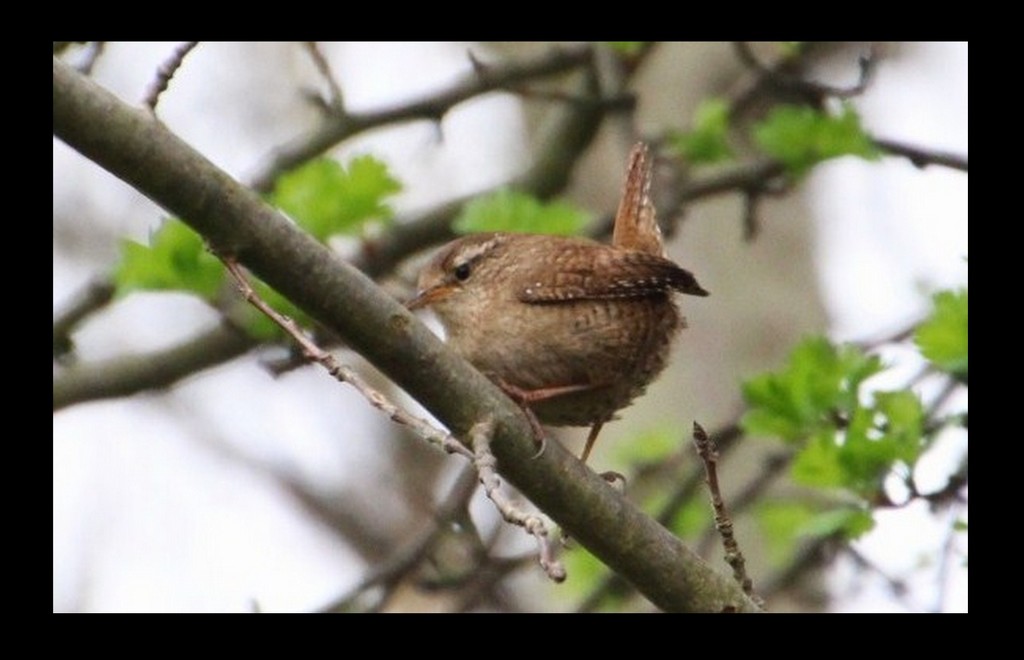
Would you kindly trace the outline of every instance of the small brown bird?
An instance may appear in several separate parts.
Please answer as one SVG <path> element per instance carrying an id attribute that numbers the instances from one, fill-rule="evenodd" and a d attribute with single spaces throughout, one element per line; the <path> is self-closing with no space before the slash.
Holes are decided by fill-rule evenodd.
<path id="1" fill-rule="evenodd" d="M 708 295 L 691 273 L 667 259 L 650 197 L 651 165 L 646 146 L 638 142 L 630 155 L 623 196 L 616 218 L 611 246 L 583 238 L 509 233 L 488 233 L 465 236 L 444 246 L 420 274 L 417 294 L 408 304 L 410 309 L 431 306 L 446 330 L 448 344 L 502 388 L 525 409 L 540 439 L 544 438 L 537 421 L 556 426 L 592 426 L 580 460 L 586 461 L 602 425 L 631 403 L 665 367 L 672 338 L 685 324 L 671 295 L 675 291 L 700 296 Z"/>

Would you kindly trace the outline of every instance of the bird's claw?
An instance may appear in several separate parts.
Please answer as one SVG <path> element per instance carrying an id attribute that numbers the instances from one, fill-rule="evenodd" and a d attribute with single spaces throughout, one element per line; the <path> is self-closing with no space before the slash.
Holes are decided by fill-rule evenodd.
<path id="1" fill-rule="evenodd" d="M 626 476 L 616 471 L 607 471 L 599 474 L 608 483 L 621 492 L 624 492 L 627 482 Z"/>

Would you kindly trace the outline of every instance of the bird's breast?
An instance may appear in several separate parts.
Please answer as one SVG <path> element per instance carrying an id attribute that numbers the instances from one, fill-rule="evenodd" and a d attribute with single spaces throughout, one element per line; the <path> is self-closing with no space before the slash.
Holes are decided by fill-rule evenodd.
<path id="1" fill-rule="evenodd" d="M 606 420 L 640 394 L 666 365 L 671 341 L 682 322 L 676 306 L 668 293 L 644 298 L 601 301 L 579 301 L 549 305 L 516 304 L 516 314 L 502 316 L 482 314 L 449 330 L 449 344 L 492 379 L 529 391 L 584 384 L 588 389 L 534 404 L 533 409 L 542 422 L 554 425 L 587 425 Z"/>

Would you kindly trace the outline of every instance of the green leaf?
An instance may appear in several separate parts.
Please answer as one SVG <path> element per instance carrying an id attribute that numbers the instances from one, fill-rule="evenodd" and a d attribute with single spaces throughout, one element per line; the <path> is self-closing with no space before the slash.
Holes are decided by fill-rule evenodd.
<path id="1" fill-rule="evenodd" d="M 933 295 L 934 309 L 932 316 L 919 327 L 915 334 L 915 341 L 924 356 L 938 367 L 955 375 L 966 377 L 968 370 L 968 294 L 966 288 L 956 291 L 944 291 Z"/>
<path id="2" fill-rule="evenodd" d="M 707 99 L 700 104 L 695 112 L 693 126 L 690 131 L 672 133 L 669 137 L 670 142 L 683 157 L 693 164 L 711 164 L 729 159 L 734 155 L 728 143 L 729 117 L 730 112 L 728 103 L 721 99 Z"/>
<path id="3" fill-rule="evenodd" d="M 900 390 L 891 392 L 876 392 L 874 396 L 876 409 L 884 416 L 883 429 L 886 436 L 890 436 L 903 448 L 901 458 L 909 462 L 916 460 L 921 446 L 925 413 L 920 400 L 911 390 Z"/>
<path id="4" fill-rule="evenodd" d="M 897 457 L 897 449 L 891 439 L 878 434 L 874 426 L 875 414 L 871 408 L 857 407 L 845 431 L 834 435 L 838 447 L 837 456 L 842 473 L 839 485 L 844 486 L 866 496 L 880 488 L 882 479 Z"/>
<path id="5" fill-rule="evenodd" d="M 743 427 L 749 434 L 777 436 L 792 443 L 809 437 L 822 429 L 834 429 L 836 413 L 852 413 L 857 405 L 857 392 L 862 381 L 882 369 L 880 358 L 865 355 L 853 346 L 836 347 L 823 337 L 813 337 L 804 340 L 793 349 L 785 367 L 777 372 L 760 375 L 746 381 L 743 385 L 743 394 L 749 408 L 742 420 Z"/>
<path id="6" fill-rule="evenodd" d="M 226 272 L 220 261 L 206 249 L 200 236 L 179 220 L 170 218 L 152 235 L 149 247 L 129 240 L 123 242 L 121 258 L 114 272 L 114 279 L 119 296 L 135 290 L 175 290 L 195 293 L 209 302 L 214 302 L 224 283 Z M 233 317 L 254 339 L 265 340 L 279 338 L 284 332 L 263 313 L 247 304 L 232 312 Z M 260 280 L 254 278 L 253 286 L 258 295 L 274 309 L 304 325 L 311 325 L 311 319 L 290 301 Z"/>
<path id="7" fill-rule="evenodd" d="M 844 104 L 842 111 L 837 115 L 833 116 L 807 106 L 795 106 L 785 105 L 777 107 L 763 120 L 753 127 L 754 140 L 765 153 L 782 161 L 793 174 L 799 176 L 817 163 L 827 159 L 847 155 L 853 155 L 872 160 L 877 159 L 882 153 L 861 126 L 860 118 L 850 104 Z"/>
<path id="8" fill-rule="evenodd" d="M 311 161 L 279 178 L 269 199 L 294 219 L 301 226 L 322 242 L 334 234 L 358 234 L 367 222 L 374 220 L 387 222 L 392 218 L 393 210 L 383 200 L 401 190 L 401 184 L 391 176 L 386 165 L 372 156 L 367 155 L 354 158 L 346 169 L 335 160 L 324 158 Z"/>
<path id="9" fill-rule="evenodd" d="M 900 462 L 912 469 L 926 443 L 923 435 L 924 413 L 920 400 L 912 391 L 875 392 L 869 404 L 862 403 L 861 387 L 865 380 L 883 370 L 881 360 L 851 345 L 835 346 L 823 338 L 810 338 L 796 345 L 783 369 L 755 377 L 743 383 L 743 394 L 750 408 L 741 421 L 744 429 L 752 435 L 775 436 L 801 447 L 792 460 L 792 477 L 797 483 L 818 488 L 844 488 L 869 502 L 877 495 L 886 477 Z"/>
<path id="10" fill-rule="evenodd" d="M 219 260 L 207 251 L 200 236 L 180 220 L 169 218 L 151 237 L 149 246 L 128 240 L 122 242 L 121 256 L 113 275 L 119 297 L 135 290 L 176 290 L 191 291 L 208 300 L 213 300 L 224 279 L 226 273 Z"/>
<path id="11" fill-rule="evenodd" d="M 842 463 L 840 446 L 836 443 L 835 433 L 825 429 L 814 436 L 794 458 L 791 470 L 793 480 L 800 484 L 824 488 L 837 488 L 846 485 L 846 472 Z"/>
<path id="12" fill-rule="evenodd" d="M 805 426 L 801 419 L 793 419 L 789 415 L 780 413 L 767 407 L 748 410 L 742 417 L 742 426 L 747 434 L 768 437 L 778 437 L 786 441 L 795 442 L 805 437 Z M 758 383 L 749 381 L 745 386 L 744 393 L 749 399 L 750 387 Z"/>
<path id="13" fill-rule="evenodd" d="M 924 415 L 920 401 L 914 393 L 907 391 L 879 392 L 874 395 L 875 405 L 871 407 L 857 406 L 851 411 L 845 425 L 824 426 L 815 433 L 794 459 L 792 473 L 794 480 L 805 485 L 823 488 L 846 488 L 869 500 L 881 487 L 884 479 L 898 461 L 912 467 L 921 453 L 924 443 L 922 431 Z"/>
<path id="14" fill-rule="evenodd" d="M 961 519 L 956 519 L 953 524 L 953 530 L 960 532 L 968 532 L 968 523 Z"/>
<path id="15" fill-rule="evenodd" d="M 542 203 L 533 196 L 516 191 L 505 189 L 475 199 L 466 204 L 452 225 L 455 231 L 461 233 L 496 231 L 568 235 L 579 234 L 589 222 L 588 214 L 567 203 L 561 202 Z"/>

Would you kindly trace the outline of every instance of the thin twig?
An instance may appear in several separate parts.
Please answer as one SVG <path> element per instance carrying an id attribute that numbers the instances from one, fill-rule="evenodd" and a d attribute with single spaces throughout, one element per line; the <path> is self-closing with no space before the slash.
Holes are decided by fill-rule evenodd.
<path id="1" fill-rule="evenodd" d="M 923 433 L 927 434 L 934 433 L 949 420 L 938 417 L 938 413 L 954 394 L 964 386 L 954 377 L 943 373 L 946 380 L 940 392 L 932 399 L 924 413 L 924 418 L 932 421 L 925 425 Z"/>
<path id="2" fill-rule="evenodd" d="M 888 154 L 905 157 L 916 167 L 923 168 L 929 165 L 939 165 L 966 172 L 968 171 L 968 156 L 932 149 L 927 149 L 882 138 L 874 138 L 873 143 Z"/>
<path id="3" fill-rule="evenodd" d="M 715 525 L 722 538 L 725 554 L 725 561 L 733 568 L 733 576 L 745 593 L 763 607 L 763 601 L 754 593 L 752 582 L 745 569 L 745 559 L 733 534 L 733 526 L 720 491 L 717 472 L 718 452 L 704 429 L 695 421 L 693 425 L 693 439 L 698 455 L 704 464 L 707 482 L 715 515 Z"/>
<path id="4" fill-rule="evenodd" d="M 668 218 L 679 218 L 687 204 L 723 194 L 740 193 L 747 195 L 752 193 L 760 195 L 770 194 L 774 195 L 778 189 L 784 189 L 787 183 L 785 166 L 779 161 L 772 159 L 763 159 L 742 164 L 710 175 L 691 179 L 677 186 L 671 191 L 672 197 L 667 203 L 658 205 L 658 216 Z M 592 229 L 588 232 L 591 237 L 599 237 L 610 235 L 615 217 L 610 213 L 593 224 Z M 667 234 L 671 234 L 672 228 L 663 227 Z"/>
<path id="5" fill-rule="evenodd" d="M 303 44 L 319 74 L 324 80 L 328 89 L 328 95 L 324 104 L 329 111 L 340 115 L 344 114 L 344 99 L 342 91 L 333 74 L 329 63 L 320 50 L 316 42 L 309 41 Z"/>
<path id="6" fill-rule="evenodd" d="M 452 608 L 452 612 L 467 612 L 478 606 L 484 601 L 493 601 L 497 599 L 507 601 L 510 594 L 503 594 L 500 588 L 502 581 L 514 572 L 533 564 L 535 560 L 534 554 L 512 557 L 499 557 L 493 558 L 478 568 L 460 592 Z M 513 612 L 519 609 L 515 603 L 501 602 L 501 612 Z"/>
<path id="7" fill-rule="evenodd" d="M 818 105 L 825 97 L 833 97 L 843 99 L 860 95 L 866 90 L 872 77 L 875 54 L 872 48 L 858 58 L 859 74 L 857 82 L 853 86 L 841 87 L 808 80 L 800 76 L 790 74 L 777 66 L 768 66 L 761 62 L 753 52 L 748 42 L 734 42 L 734 48 L 741 61 L 771 85 L 783 90 L 805 96 Z"/>
<path id="8" fill-rule="evenodd" d="M 169 58 L 159 66 L 155 80 L 151 84 L 143 100 L 143 104 L 148 107 L 151 112 L 155 113 L 157 104 L 160 96 L 167 88 L 171 80 L 182 63 L 184 59 L 199 42 L 194 41 L 183 43 L 176 48 Z"/>
<path id="9" fill-rule="evenodd" d="M 689 181 L 683 186 L 680 196 L 682 202 L 686 202 L 731 192 L 755 189 L 767 190 L 771 188 L 775 180 L 786 173 L 785 167 L 781 162 L 770 159 L 766 159 L 745 164 L 702 178 Z"/>
<path id="10" fill-rule="evenodd" d="M 592 68 L 598 94 L 605 97 L 618 97 L 631 93 L 628 89 L 628 83 L 632 72 L 636 70 L 627 64 L 627 58 L 609 44 L 604 44 L 596 48 Z M 609 118 L 610 129 L 623 158 L 639 137 L 636 121 L 635 108 L 626 107 L 625 111 L 612 114 Z"/>
<path id="11" fill-rule="evenodd" d="M 676 486 L 654 517 L 659 523 L 667 528 L 671 528 L 673 520 L 685 505 L 692 500 L 702 481 L 701 477 L 703 470 L 699 467 L 689 471 L 686 476 L 675 477 L 671 480 Z M 629 583 L 616 573 L 608 573 L 587 595 L 576 607 L 577 612 L 595 612 L 607 597 L 614 595 L 624 595 L 634 590 Z M 721 454 L 733 447 L 743 435 L 737 422 L 732 422 L 712 433 L 711 437 Z M 640 472 L 629 477 L 626 482 L 633 484 L 642 480 L 650 468 L 641 468 Z M 682 452 L 675 454 L 681 457 Z"/>
<path id="12" fill-rule="evenodd" d="M 862 94 L 870 84 L 874 68 L 875 56 L 873 49 L 858 58 L 859 70 L 858 80 L 853 86 L 839 87 L 808 80 L 799 75 L 795 75 L 781 68 L 788 62 L 784 59 L 777 65 L 769 67 L 762 63 L 753 52 L 748 42 L 735 42 L 734 47 L 740 60 L 753 71 L 770 87 L 774 87 L 809 98 L 814 105 L 819 105 L 825 97 L 850 98 Z M 915 167 L 923 168 L 929 165 L 939 165 L 966 172 L 968 171 L 968 157 L 944 151 L 919 147 L 884 138 L 873 138 L 874 144 L 888 154 L 907 158 Z"/>
<path id="13" fill-rule="evenodd" d="M 91 314 L 106 306 L 113 298 L 115 288 L 111 280 L 97 279 L 91 281 L 79 291 L 74 294 L 68 304 L 57 315 L 53 322 L 53 357 L 62 357 L 72 350 L 71 334 L 78 325 Z"/>
<path id="14" fill-rule="evenodd" d="M 610 111 L 620 110 L 631 111 L 635 109 L 637 101 L 635 94 L 629 93 L 615 93 L 611 94 L 603 93 L 604 89 L 595 89 L 593 93 L 581 93 L 569 91 L 546 89 L 539 89 L 529 84 L 506 83 L 495 89 L 509 92 L 527 100 L 535 100 L 568 104 L 576 106 L 597 107 L 603 110 Z M 481 60 L 470 50 L 467 54 L 473 70 L 482 82 L 494 76 L 494 69 Z M 592 60 L 588 63 L 593 65 L 596 60 Z"/>
<path id="15" fill-rule="evenodd" d="M 744 195 L 743 218 L 743 240 L 747 242 L 752 242 L 756 237 L 760 230 L 760 224 L 758 218 L 758 208 L 762 197 L 756 189 L 748 189 Z"/>
<path id="16" fill-rule="evenodd" d="M 291 319 L 280 314 L 259 297 L 248 281 L 240 266 L 232 257 L 220 257 L 234 279 L 244 298 L 271 319 L 297 342 L 309 359 L 320 364 L 337 380 L 350 384 L 372 405 L 386 414 L 395 422 L 406 426 L 419 436 L 449 453 L 456 453 L 473 460 L 475 455 L 450 434 L 434 427 L 426 421 L 413 415 L 396 405 L 371 386 L 353 369 L 337 361 L 332 354 L 322 349 L 305 335 L 301 328 Z"/>
<path id="17" fill-rule="evenodd" d="M 104 51 L 106 42 L 104 41 L 96 41 L 92 42 L 88 42 L 86 54 L 82 61 L 76 67 L 82 74 L 87 76 L 91 75 L 97 61 Z"/>
<path id="18" fill-rule="evenodd" d="M 541 90 L 521 85 L 506 88 L 507 91 L 525 99 L 569 104 L 574 105 L 597 106 L 608 111 L 633 111 L 637 104 L 636 94 L 624 93 L 619 95 L 606 97 L 596 96 L 587 96 L 555 90 Z"/>
<path id="19" fill-rule="evenodd" d="M 896 344 L 901 343 L 912 337 L 924 319 L 922 319 L 902 327 L 898 330 L 890 332 L 874 338 L 853 342 L 853 344 L 865 352 L 875 350 L 887 344 Z"/>
<path id="20" fill-rule="evenodd" d="M 949 584 L 949 574 L 956 548 L 956 541 L 960 534 L 955 525 L 956 516 L 953 516 L 954 523 L 950 526 L 940 552 L 936 581 L 938 585 L 935 602 L 932 608 L 934 612 L 942 612 L 946 601 Z"/>
<path id="21" fill-rule="evenodd" d="M 926 501 L 933 510 L 953 504 L 964 504 L 967 500 L 962 491 L 968 486 L 968 467 L 966 458 L 964 458 L 961 465 L 948 478 L 946 484 L 937 490 L 926 493 L 915 492 L 915 496 Z"/>
<path id="22" fill-rule="evenodd" d="M 784 471 L 791 465 L 795 452 L 791 450 L 783 450 L 764 457 L 762 468 L 757 471 L 755 476 L 737 493 L 731 499 L 731 511 L 733 515 L 737 515 L 757 503 L 767 490 Z M 698 552 L 702 554 L 709 550 L 714 538 L 714 533 L 709 529 L 697 545 Z M 714 446 L 713 435 L 710 443 Z"/>
<path id="23" fill-rule="evenodd" d="M 563 582 L 566 577 L 565 569 L 557 557 L 557 543 L 552 541 L 547 525 L 540 516 L 522 511 L 500 491 L 501 482 L 497 474 L 496 468 L 497 460 L 489 448 L 494 426 L 492 418 L 473 425 L 469 433 L 470 443 L 475 454 L 474 462 L 486 494 L 507 522 L 521 527 L 537 539 L 539 549 L 538 560 L 548 577 L 556 582 Z"/>
<path id="24" fill-rule="evenodd" d="M 588 64 L 592 55 L 590 45 L 555 50 L 539 58 L 496 67 L 484 67 L 482 76 L 479 70 L 447 89 L 419 100 L 382 110 L 363 113 L 348 113 L 342 117 L 332 115 L 310 133 L 299 137 L 288 144 L 281 146 L 253 180 L 253 186 L 257 191 L 266 192 L 271 188 L 279 175 L 316 156 L 358 133 L 381 126 L 418 119 L 440 120 L 453 107 L 469 99 L 488 92 L 505 89 L 525 81 L 567 72 Z"/>
<path id="25" fill-rule="evenodd" d="M 921 609 L 909 600 L 910 590 L 907 583 L 904 579 L 895 577 L 891 575 L 869 559 L 854 546 L 848 544 L 842 547 L 843 553 L 850 557 L 858 567 L 874 573 L 879 576 L 889 589 L 895 598 L 904 604 L 908 609 L 915 610 Z"/>
<path id="26" fill-rule="evenodd" d="M 399 583 L 417 567 L 428 554 L 447 524 L 464 511 L 477 486 L 477 478 L 474 470 L 468 466 L 459 476 L 443 502 L 438 505 L 430 525 L 385 561 L 371 570 L 356 586 L 321 609 L 325 612 L 350 612 L 364 594 L 377 587 L 382 587 L 384 591 L 369 609 L 378 610 L 384 607 Z"/>
<path id="27" fill-rule="evenodd" d="M 185 436 L 199 442 L 204 451 L 212 451 L 218 456 L 249 472 L 261 480 L 268 480 L 312 519 L 317 521 L 366 561 L 378 561 L 383 548 L 395 546 L 393 531 L 379 529 L 374 523 L 378 522 L 379 510 L 374 506 L 366 506 L 359 500 L 315 486 L 305 477 L 277 463 L 272 464 L 247 451 L 243 447 L 212 431 L 204 416 L 178 398 L 170 398 L 166 403 L 169 414 L 176 415 L 185 432 Z"/>

